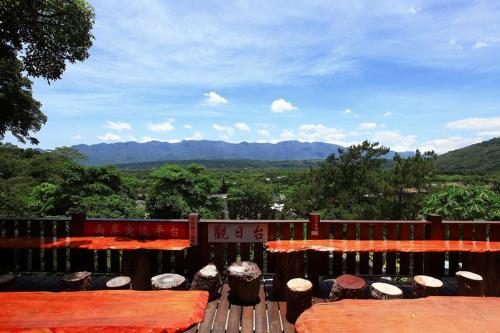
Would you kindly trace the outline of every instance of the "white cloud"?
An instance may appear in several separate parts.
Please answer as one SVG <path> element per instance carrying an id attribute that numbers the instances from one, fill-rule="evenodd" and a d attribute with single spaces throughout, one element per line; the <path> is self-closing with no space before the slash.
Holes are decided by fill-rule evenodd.
<path id="1" fill-rule="evenodd" d="M 215 92 L 211 91 L 212 92 L 204 93 L 204 96 L 207 98 L 204 100 L 204 104 L 210 106 L 217 106 L 221 105 L 228 104 L 228 100 Z"/>
<path id="2" fill-rule="evenodd" d="M 164 140 L 157 138 L 146 136 L 145 136 L 139 141 L 142 143 L 146 142 L 155 141 L 165 142 Z"/>
<path id="3" fill-rule="evenodd" d="M 203 137 L 201 133 L 199 132 L 194 132 L 193 134 L 187 137 L 185 137 L 185 140 L 203 140 Z"/>
<path id="4" fill-rule="evenodd" d="M 156 132 L 167 132 L 172 130 L 175 129 L 173 125 L 172 126 L 171 121 L 166 121 L 168 122 L 150 124 L 146 127 L 150 130 Z"/>
<path id="5" fill-rule="evenodd" d="M 322 142 L 342 144 L 342 141 L 346 136 L 345 132 L 341 129 L 333 128 L 329 128 L 322 124 L 304 124 L 299 127 L 298 139 L 301 141 L 312 142 Z"/>
<path id="6" fill-rule="evenodd" d="M 454 129 L 473 129 L 478 130 L 485 129 L 500 129 L 500 117 L 493 117 L 489 118 L 468 118 L 460 120 L 450 122 L 446 124 L 446 127 Z"/>
<path id="7" fill-rule="evenodd" d="M 102 141 L 108 142 L 123 141 L 136 141 L 136 138 L 132 136 L 122 136 L 118 134 L 112 133 L 106 133 L 106 134 L 98 136 L 96 137 Z"/>
<path id="8" fill-rule="evenodd" d="M 436 139 L 427 141 L 419 147 L 419 151 L 428 151 L 433 150 L 439 154 L 445 153 L 449 151 L 458 149 L 476 143 L 480 142 L 482 140 L 479 138 L 466 138 L 458 136 L 452 136 L 452 137 Z"/>
<path id="9" fill-rule="evenodd" d="M 388 111 L 383 113 L 383 117 L 388 117 L 392 115 L 392 112 Z"/>
<path id="10" fill-rule="evenodd" d="M 343 112 L 342 110 L 342 114 L 351 114 L 354 112 L 350 109 L 345 109 Z"/>
<path id="11" fill-rule="evenodd" d="M 403 135 L 396 131 L 378 131 L 373 135 L 372 140 L 379 142 L 384 145 L 388 146 L 396 151 L 407 151 L 414 150 L 414 146 L 417 137 L 414 135 Z"/>
<path id="12" fill-rule="evenodd" d="M 274 100 L 271 105 L 271 107 L 270 107 L 272 112 L 280 113 L 297 109 L 298 108 L 291 103 L 287 101 L 282 98 L 279 99 L 275 100 Z"/>
<path id="13" fill-rule="evenodd" d="M 486 48 L 491 46 L 497 41 L 489 39 L 488 40 L 484 39 L 482 40 L 478 40 L 474 43 L 473 48 L 473 49 L 477 49 Z"/>
<path id="14" fill-rule="evenodd" d="M 234 127 L 240 130 L 240 131 L 244 131 L 248 132 L 250 131 L 250 127 L 246 124 L 242 122 L 241 122 L 234 124 Z"/>
<path id="15" fill-rule="evenodd" d="M 257 133 L 262 136 L 265 137 L 270 137 L 271 135 L 269 131 L 264 129 L 260 129 L 256 131 L 258 132 Z"/>
<path id="16" fill-rule="evenodd" d="M 234 129 L 230 126 L 225 126 L 217 124 L 213 124 L 213 128 L 219 133 L 219 137 L 224 140 L 228 140 L 233 133 L 234 135 Z"/>
<path id="17" fill-rule="evenodd" d="M 287 129 L 286 129 L 284 130 L 283 130 L 280 136 L 281 139 L 286 141 L 291 140 L 292 140 L 296 139 L 296 135 L 294 133 Z"/>
<path id="18" fill-rule="evenodd" d="M 108 121 L 104 127 L 107 128 L 114 130 L 120 131 L 123 130 L 131 130 L 132 128 L 130 124 L 126 122 L 117 121 L 119 122 Z"/>
<path id="19" fill-rule="evenodd" d="M 372 122 L 364 122 L 359 125 L 359 128 L 364 129 L 375 129 L 377 126 L 377 124 Z"/>
<path id="20" fill-rule="evenodd" d="M 484 131 L 477 133 L 478 136 L 489 137 L 500 137 L 500 130 L 496 131 Z"/>
<path id="21" fill-rule="evenodd" d="M 70 139 L 73 140 L 82 140 L 83 138 L 83 136 L 78 134 L 77 135 L 71 136 Z"/>
<path id="22" fill-rule="evenodd" d="M 183 127 L 187 129 L 191 129 L 192 127 L 193 126 L 189 124 L 185 124 Z"/>

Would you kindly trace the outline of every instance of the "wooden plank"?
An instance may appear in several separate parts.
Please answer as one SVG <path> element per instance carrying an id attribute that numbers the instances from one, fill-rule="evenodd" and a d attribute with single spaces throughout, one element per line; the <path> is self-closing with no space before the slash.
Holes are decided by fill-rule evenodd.
<path id="1" fill-rule="evenodd" d="M 294 324 L 289 322 L 286 317 L 287 310 L 286 307 L 287 302 L 285 301 L 279 301 L 278 304 L 280 312 L 283 331 L 283 332 L 288 333 L 295 333 L 295 331 Z"/>
<path id="2" fill-rule="evenodd" d="M 386 257 L 386 274 L 391 275 L 396 275 L 396 252 L 387 252 Z M 397 240 L 397 225 L 395 224 L 388 224 L 386 225 L 387 231 L 387 239 L 392 240 Z"/>
<path id="3" fill-rule="evenodd" d="M 41 250 L 39 249 L 32 249 L 31 252 L 31 266 L 30 271 L 39 272 L 41 271 Z M 40 238 L 41 236 L 41 228 L 40 221 L 30 221 L 30 238 Z"/>
<path id="4" fill-rule="evenodd" d="M 211 331 L 215 316 L 219 299 L 216 299 L 209 303 L 208 302 L 207 308 L 205 312 L 204 319 L 202 323 L 200 323 L 197 332 L 200 333 L 210 333 Z"/>
<path id="5" fill-rule="evenodd" d="M 255 306 L 254 318 L 255 328 L 255 333 L 264 333 L 268 332 L 268 326 L 266 310 L 266 296 L 264 288 L 264 284 L 261 284 L 261 286 L 259 292 L 259 302 Z"/>
<path id="6" fill-rule="evenodd" d="M 65 248 L 59 248 L 56 250 L 57 262 L 57 271 L 60 272 L 65 272 L 68 270 L 67 265 L 67 252 Z M 59 238 L 66 237 L 68 236 L 67 232 L 68 228 L 66 220 L 62 222 L 60 222 L 56 223 L 56 236 Z"/>
<path id="7" fill-rule="evenodd" d="M 240 330 L 240 321 L 242 313 L 242 306 L 239 304 L 234 302 L 230 302 L 229 313 L 228 311 L 227 327 L 226 331 L 229 332 L 239 332 Z"/>
<path id="8" fill-rule="evenodd" d="M 29 270 L 28 263 L 28 261 L 29 253 L 27 249 L 20 249 L 18 250 L 17 251 L 17 262 L 18 270 L 22 272 L 25 272 Z M 25 220 L 26 221 L 18 221 L 17 227 L 18 231 L 18 237 L 27 237 L 28 235 L 29 225 L 28 227 L 29 221 Z"/>
<path id="9" fill-rule="evenodd" d="M 464 223 L 463 225 L 462 223 L 462 240 L 473 240 L 473 224 L 468 224 Z M 463 270 L 467 270 L 468 269 L 468 265 L 469 259 L 468 260 L 469 254 L 464 252 L 465 253 L 461 253 L 462 264 L 462 268 Z"/>
<path id="10" fill-rule="evenodd" d="M 294 239 L 301 240 L 305 239 L 304 236 L 304 223 L 300 222 L 301 223 L 295 223 L 293 224 L 294 228 Z"/>
<path id="11" fill-rule="evenodd" d="M 282 332 L 282 328 L 281 326 L 279 309 L 277 301 L 273 300 L 272 285 L 269 280 L 269 282 L 265 282 L 266 300 L 268 318 L 269 326 L 269 332 L 272 333 Z"/>
<path id="12" fill-rule="evenodd" d="M 211 262 L 210 259 L 210 245 L 208 241 L 208 224 L 206 223 L 200 223 L 199 226 L 199 233 L 200 239 L 199 237 L 200 255 L 200 262 L 201 266 L 204 266 Z"/>
<path id="13" fill-rule="evenodd" d="M 449 268 L 448 275 L 451 276 L 455 277 L 455 273 L 460 270 L 459 269 L 459 260 L 460 254 L 456 252 L 450 252 L 449 255 Z M 449 224 L 449 239 L 452 240 L 459 240 L 460 236 L 460 225 L 458 224 Z"/>
<path id="14" fill-rule="evenodd" d="M 222 290 L 218 305 L 217 310 L 213 324 L 212 333 L 220 333 L 225 332 L 227 318 L 229 306 L 229 302 L 228 298 L 229 294 L 229 286 L 226 284 L 224 284 Z"/>
<path id="15" fill-rule="evenodd" d="M 287 223 L 280 223 L 280 239 L 283 240 L 290 240 L 291 238 L 291 233 L 290 228 L 291 224 Z"/>
<path id="16" fill-rule="evenodd" d="M 242 306 L 241 333 L 253 333 L 254 331 L 254 306 L 246 305 Z"/>
<path id="17" fill-rule="evenodd" d="M 410 253 L 406 253 L 402 252 L 404 253 L 400 253 L 400 274 L 403 275 L 410 275 Z M 411 238 L 411 231 L 410 224 L 404 223 L 400 225 L 400 239 L 403 240 L 410 240 Z"/>
<path id="18" fill-rule="evenodd" d="M 413 253 L 413 275 L 416 275 L 423 274 L 423 268 L 424 258 L 422 253 Z M 425 233 L 424 224 L 420 223 L 416 223 L 418 224 L 414 224 L 414 239 L 417 240 L 425 239 Z"/>
<path id="19" fill-rule="evenodd" d="M 54 251 L 56 250 L 49 249 L 45 249 L 43 255 L 44 271 L 49 272 L 55 271 L 54 270 Z M 43 227 L 43 233 L 44 237 L 50 237 L 48 238 L 54 237 L 55 233 L 54 230 L 55 224 L 54 226 L 54 221 L 43 221 L 42 225 Z"/>
<path id="20" fill-rule="evenodd" d="M 364 252 L 360 253 L 360 274 L 369 274 L 369 253 L 365 253 Z M 370 238 L 370 225 L 368 224 L 361 224 L 360 227 L 360 240 L 369 240 Z"/>
<path id="21" fill-rule="evenodd" d="M 373 269 L 372 267 L 373 274 L 379 275 L 382 274 L 383 258 L 382 253 L 373 253 Z M 376 240 L 382 240 L 383 238 L 383 224 L 378 223 L 373 225 L 373 239 Z"/>
<path id="22" fill-rule="evenodd" d="M 270 273 L 274 273 L 275 271 L 276 259 L 275 255 L 268 252 L 267 253 L 267 272 Z M 276 240 L 276 228 L 277 224 L 273 223 L 269 223 L 271 224 L 268 224 L 268 240 Z"/>
<path id="23" fill-rule="evenodd" d="M 343 270 L 342 255 L 341 253 L 333 253 L 333 266 L 332 264 L 333 274 L 336 275 L 341 274 Z M 335 240 L 340 239 L 338 240 L 343 239 L 343 224 L 333 224 L 333 235 Z"/>
<path id="24" fill-rule="evenodd" d="M 356 274 L 356 252 L 348 252 L 346 255 L 346 272 L 349 274 Z M 354 224 L 350 223 L 348 224 L 347 225 L 347 234 L 346 239 L 351 240 L 356 240 L 357 224 Z"/>

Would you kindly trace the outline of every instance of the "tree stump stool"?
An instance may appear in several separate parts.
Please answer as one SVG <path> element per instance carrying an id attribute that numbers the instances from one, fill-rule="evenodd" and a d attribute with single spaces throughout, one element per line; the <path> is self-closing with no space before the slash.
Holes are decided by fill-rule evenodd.
<path id="1" fill-rule="evenodd" d="M 363 298 L 364 294 L 364 289 L 366 285 L 366 281 L 362 278 L 357 276 L 351 275 L 346 274 L 338 277 L 334 282 L 329 296 L 330 301 L 338 301 L 344 299 L 352 299 Z"/>
<path id="2" fill-rule="evenodd" d="M 275 274 L 273 278 L 273 295 L 277 298 L 281 299 L 285 299 L 287 294 L 287 287 L 286 285 L 288 281 L 294 278 L 305 278 L 304 259 L 304 252 L 291 252 L 289 253 L 275 253 L 276 263 L 276 269 Z"/>
<path id="3" fill-rule="evenodd" d="M 10 273 L 6 274 L 0 275 L 0 291 L 6 291 L 10 290 L 14 287 L 16 278 L 16 275 L 12 273 Z"/>
<path id="4" fill-rule="evenodd" d="M 307 280 L 299 278 L 288 280 L 287 285 L 287 289 L 288 293 L 286 307 L 286 319 L 291 323 L 295 323 L 295 322 L 301 313 L 312 306 L 312 296 L 313 286 L 311 282 Z"/>
<path id="5" fill-rule="evenodd" d="M 418 275 L 414 277 L 412 285 L 412 293 L 415 298 L 419 298 L 431 296 L 437 296 L 441 294 L 443 283 L 441 280 L 429 276 L 423 275 Z"/>
<path id="6" fill-rule="evenodd" d="M 228 267 L 228 281 L 231 296 L 243 303 L 252 303 L 256 301 L 258 297 L 260 286 L 260 282 L 262 275 L 262 273 L 257 264 L 247 261 L 242 261 L 240 262 L 235 262 Z"/>
<path id="7" fill-rule="evenodd" d="M 163 274 L 155 276 L 151 278 L 151 285 L 153 290 L 185 290 L 185 284 L 186 280 L 183 276 L 176 274 L 166 273 L 168 274 Z"/>
<path id="8" fill-rule="evenodd" d="M 61 278 L 63 290 L 70 291 L 81 291 L 90 290 L 91 284 L 91 273 L 86 271 L 77 272 L 71 273 L 65 275 Z"/>
<path id="9" fill-rule="evenodd" d="M 118 276 L 107 281 L 106 286 L 108 289 L 115 290 L 125 290 L 132 289 L 131 280 L 131 278 L 127 276 Z"/>
<path id="10" fill-rule="evenodd" d="M 403 293 L 401 289 L 393 285 L 385 283 L 377 282 L 376 282 L 371 285 L 370 291 L 371 289 L 371 295 L 374 299 L 383 300 L 399 299 L 403 298 Z"/>
<path id="11" fill-rule="evenodd" d="M 458 292 L 460 296 L 484 296 L 484 281 L 481 275 L 477 274 L 467 271 L 456 271 L 456 277 L 458 288 Z"/>
<path id="12" fill-rule="evenodd" d="M 209 292 L 209 302 L 217 298 L 219 294 L 219 290 L 222 285 L 222 280 L 220 274 L 215 265 L 209 264 L 204 267 L 197 272 L 194 276 L 191 285 L 190 290 L 204 290 Z"/>

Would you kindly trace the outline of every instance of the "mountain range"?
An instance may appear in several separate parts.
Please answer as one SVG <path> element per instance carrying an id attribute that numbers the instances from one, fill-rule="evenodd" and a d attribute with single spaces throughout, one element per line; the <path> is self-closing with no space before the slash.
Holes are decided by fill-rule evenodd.
<path id="1" fill-rule="evenodd" d="M 171 161 L 180 160 L 250 160 L 273 161 L 316 160 L 324 159 L 331 154 L 338 154 L 339 145 L 320 142 L 314 142 L 284 141 L 276 143 L 251 143 L 247 142 L 231 143 L 220 141 L 199 140 L 199 141 L 186 140 L 176 143 L 153 141 L 142 143 L 134 142 L 112 143 L 102 143 L 90 145 L 83 144 L 71 146 L 87 157 L 82 163 L 88 165 L 101 165 L 143 162 L 151 162 L 167 160 Z M 403 157 L 412 156 L 413 152 L 404 152 L 400 153 Z M 391 160 L 395 153 L 391 151 L 385 157 Z"/>

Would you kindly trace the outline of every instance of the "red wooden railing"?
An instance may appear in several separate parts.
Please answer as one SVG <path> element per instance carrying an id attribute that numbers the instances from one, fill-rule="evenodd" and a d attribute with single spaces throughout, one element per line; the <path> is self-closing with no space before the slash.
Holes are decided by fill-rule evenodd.
<path id="1" fill-rule="evenodd" d="M 439 216 L 430 216 L 424 221 L 358 220 L 319 220 L 318 214 L 310 214 L 309 220 L 198 220 L 197 214 L 191 214 L 189 219 L 172 220 L 166 219 L 85 219 L 85 215 L 77 214 L 71 218 L 0 218 L 1 237 L 61 237 L 80 236 L 85 232 L 84 223 L 89 222 L 111 223 L 121 221 L 137 226 L 145 223 L 184 224 L 196 237 L 192 241 L 198 243 L 186 251 L 155 251 L 151 257 L 152 273 L 173 272 L 190 275 L 207 263 L 213 262 L 222 270 L 237 259 L 254 261 L 267 273 L 274 273 L 274 256 L 265 251 L 263 242 L 209 242 L 209 231 L 213 231 L 213 226 L 222 226 L 231 224 L 246 225 L 266 225 L 268 234 L 268 240 L 307 239 L 389 239 L 393 240 L 444 239 L 481 240 L 500 241 L 500 221 L 442 221 Z M 326 275 L 337 275 L 344 272 L 362 274 L 411 275 L 424 273 L 439 276 L 453 275 L 459 269 L 466 268 L 466 253 L 329 253 L 309 252 L 304 254 L 309 276 Z M 66 271 L 85 270 L 103 273 L 120 273 L 121 250 L 94 251 L 64 248 L 55 250 L 27 249 L 0 249 L 0 269 L 11 271 L 62 272 Z"/>

